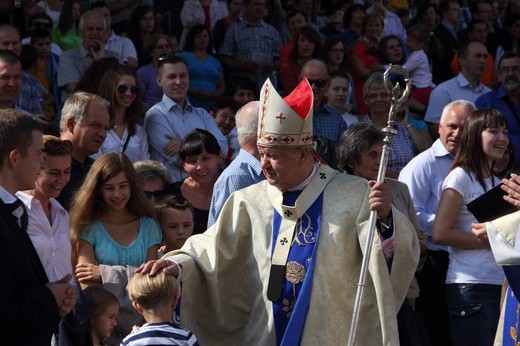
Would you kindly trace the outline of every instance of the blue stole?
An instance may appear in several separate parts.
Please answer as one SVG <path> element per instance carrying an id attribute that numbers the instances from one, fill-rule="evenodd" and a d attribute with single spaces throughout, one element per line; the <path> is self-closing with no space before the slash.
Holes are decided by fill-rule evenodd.
<path id="1" fill-rule="evenodd" d="M 518 335 L 520 306 L 517 297 L 520 297 L 520 265 L 515 265 L 513 266 L 504 266 L 502 267 L 509 283 L 506 296 L 506 302 L 504 316 L 504 324 L 502 340 L 502 346 L 516 346 L 519 339 Z"/>
<path id="2" fill-rule="evenodd" d="M 291 346 L 299 344 L 309 306 L 315 260 L 315 250 L 320 228 L 323 198 L 322 192 L 303 216 L 298 221 L 287 261 L 285 279 L 281 298 L 273 304 L 273 310 L 277 345 L 284 345 Z M 273 228 L 271 257 L 273 253 L 282 218 L 274 209 Z M 284 192 L 283 204 L 293 206 L 296 200 L 302 191 Z M 287 278 L 287 274 L 305 267 L 305 276 L 300 280 L 292 278 L 290 282 Z"/>

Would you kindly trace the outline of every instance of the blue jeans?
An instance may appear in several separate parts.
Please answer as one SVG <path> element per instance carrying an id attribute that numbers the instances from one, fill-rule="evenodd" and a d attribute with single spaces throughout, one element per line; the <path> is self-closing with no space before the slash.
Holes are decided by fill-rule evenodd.
<path id="1" fill-rule="evenodd" d="M 450 319 L 450 325 L 452 345 L 456 346 L 460 345 L 485 346 L 493 345 L 495 335 L 500 314 L 500 305 L 501 285 L 477 284 L 446 284 L 447 292 L 447 302 Z"/>

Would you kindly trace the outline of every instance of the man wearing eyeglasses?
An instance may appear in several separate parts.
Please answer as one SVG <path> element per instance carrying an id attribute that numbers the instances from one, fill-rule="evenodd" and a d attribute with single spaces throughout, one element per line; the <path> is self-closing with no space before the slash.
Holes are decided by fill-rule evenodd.
<path id="1" fill-rule="evenodd" d="M 477 108 L 494 108 L 498 110 L 507 118 L 509 127 L 508 137 L 513 144 L 515 151 L 515 166 L 520 166 L 520 54 L 507 51 L 500 59 L 498 67 L 498 79 L 501 84 L 498 89 L 489 92 L 479 97 L 476 101 Z"/>
<path id="2" fill-rule="evenodd" d="M 336 144 L 347 127 L 338 110 L 332 107 L 325 102 L 325 94 L 329 86 L 329 76 L 327 68 L 324 62 L 320 60 L 314 59 L 303 65 L 301 72 L 301 78 L 306 78 L 311 86 L 314 97 L 314 105 L 313 110 L 314 114 L 313 131 L 315 136 L 325 138 Z"/>

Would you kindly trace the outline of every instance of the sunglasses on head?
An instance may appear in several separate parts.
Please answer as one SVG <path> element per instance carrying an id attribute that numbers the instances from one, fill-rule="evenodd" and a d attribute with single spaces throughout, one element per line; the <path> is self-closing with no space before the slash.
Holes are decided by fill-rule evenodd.
<path id="1" fill-rule="evenodd" d="M 311 79 L 307 79 L 310 85 L 312 86 L 314 84 L 319 88 L 321 88 L 325 86 L 327 82 L 327 80 L 319 79 L 315 80 Z"/>
<path id="2" fill-rule="evenodd" d="M 44 143 L 44 147 L 43 152 L 54 154 L 54 153 L 59 154 L 64 153 L 66 154 L 71 153 L 73 146 L 71 141 L 67 140 L 49 140 Z"/>
<path id="3" fill-rule="evenodd" d="M 117 92 L 120 94 L 125 94 L 129 89 L 132 95 L 137 95 L 137 94 L 139 91 L 140 90 L 138 86 L 134 85 L 126 85 L 122 84 L 117 87 Z"/>
<path id="4" fill-rule="evenodd" d="M 174 51 L 176 52 L 162 54 L 162 55 L 157 58 L 159 67 L 166 63 L 172 63 L 183 62 L 184 60 L 183 56 L 182 55 L 182 51 Z"/>

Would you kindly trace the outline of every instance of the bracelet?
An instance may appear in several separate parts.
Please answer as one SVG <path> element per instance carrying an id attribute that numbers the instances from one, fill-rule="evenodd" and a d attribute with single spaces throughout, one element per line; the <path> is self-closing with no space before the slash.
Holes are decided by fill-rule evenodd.
<path id="1" fill-rule="evenodd" d="M 411 126 L 412 128 L 412 123 L 411 125 L 410 123 L 406 125 L 406 127 L 408 130 Z"/>

